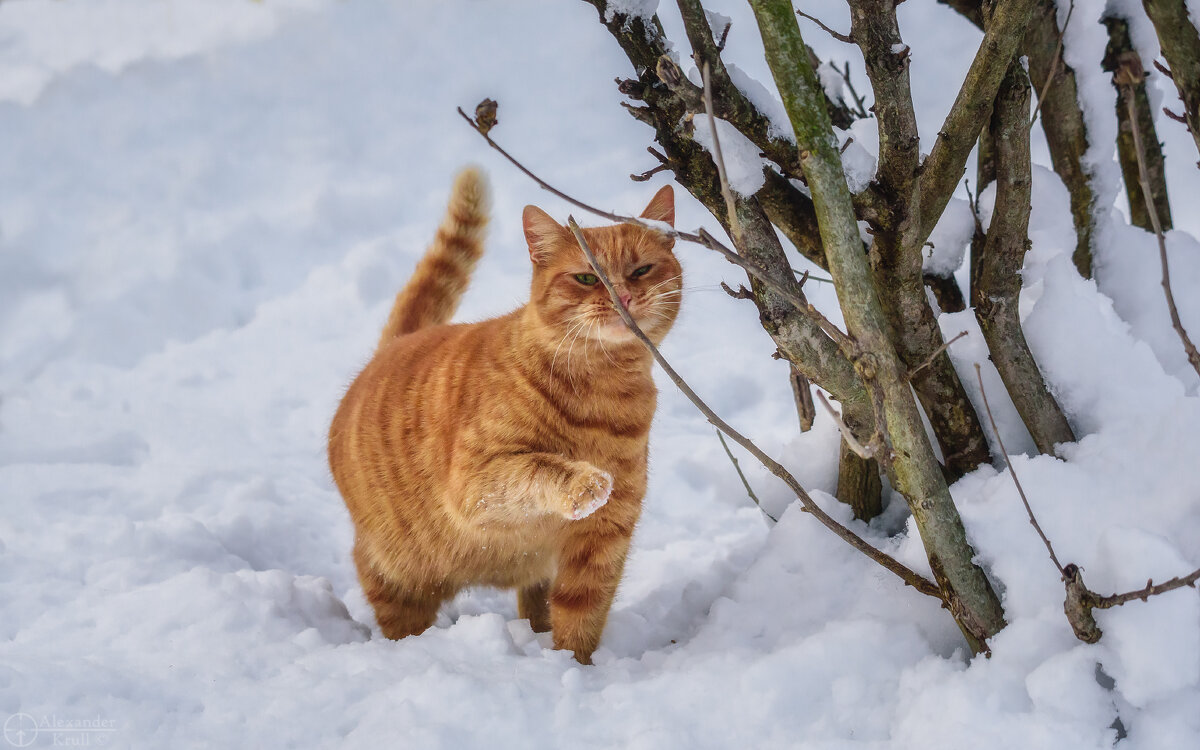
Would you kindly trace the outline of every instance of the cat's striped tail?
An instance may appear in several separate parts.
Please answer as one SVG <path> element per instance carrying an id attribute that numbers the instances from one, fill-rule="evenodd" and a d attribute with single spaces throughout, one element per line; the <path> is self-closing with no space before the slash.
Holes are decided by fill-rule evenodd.
<path id="1" fill-rule="evenodd" d="M 469 167 L 458 173 L 453 186 L 446 215 L 436 233 L 435 238 L 404 287 L 398 294 L 380 339 L 379 348 L 383 348 L 396 337 L 423 328 L 447 322 L 453 315 L 469 281 L 472 270 L 483 252 L 483 239 L 488 221 L 489 191 L 484 175 L 477 168 Z"/>

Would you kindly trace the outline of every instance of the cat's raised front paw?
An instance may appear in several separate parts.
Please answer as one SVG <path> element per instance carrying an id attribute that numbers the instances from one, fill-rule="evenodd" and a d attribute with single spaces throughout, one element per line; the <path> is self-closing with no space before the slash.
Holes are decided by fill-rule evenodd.
<path id="1" fill-rule="evenodd" d="M 588 517 L 607 502 L 611 494 L 613 482 L 611 474 L 587 464 L 587 468 L 580 472 L 570 484 L 567 499 L 567 504 L 563 515 L 569 520 L 578 520 Z"/>

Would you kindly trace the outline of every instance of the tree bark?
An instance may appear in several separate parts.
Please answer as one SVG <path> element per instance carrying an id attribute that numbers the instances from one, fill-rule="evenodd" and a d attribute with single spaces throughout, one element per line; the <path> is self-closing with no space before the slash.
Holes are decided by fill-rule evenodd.
<path id="1" fill-rule="evenodd" d="M 1145 74 L 1141 59 L 1132 46 L 1127 19 L 1107 15 L 1104 19 L 1109 34 L 1109 41 L 1103 63 L 1104 69 L 1113 75 L 1113 85 L 1117 92 L 1116 113 L 1119 127 L 1117 139 L 1118 155 L 1130 210 L 1131 223 L 1147 231 L 1153 231 L 1153 226 L 1141 188 L 1137 153 L 1133 138 L 1129 103 L 1131 99 L 1137 115 L 1137 126 L 1142 137 L 1153 201 L 1163 230 L 1171 229 L 1173 225 L 1165 178 L 1165 163 L 1145 85 Z"/>
<path id="2" fill-rule="evenodd" d="M 990 459 L 986 442 L 978 416 L 943 346 L 944 340 L 927 297 L 922 267 L 921 207 L 922 195 L 916 188 L 920 167 L 918 134 L 908 75 L 908 48 L 902 43 L 892 0 L 851 0 L 851 35 L 863 52 L 867 74 L 875 92 L 874 110 L 879 123 L 879 164 L 875 181 L 884 209 L 872 224 L 874 239 L 869 257 L 892 341 L 905 366 L 911 370 L 929 361 L 912 378 L 912 384 L 942 450 L 947 477 L 952 481 Z"/>
<path id="3" fill-rule="evenodd" d="M 855 518 L 866 521 L 876 517 L 882 512 L 882 483 L 879 464 L 874 460 L 863 458 L 850 449 L 844 438 L 840 442 L 837 496 L 841 501 L 850 505 L 854 512 Z"/>
<path id="4" fill-rule="evenodd" d="M 1081 275 L 1089 278 L 1092 273 L 1092 239 L 1095 225 L 1096 197 L 1091 175 L 1084 169 L 1082 158 L 1089 146 L 1086 125 L 1078 101 L 1075 71 L 1063 61 L 1060 30 L 1057 23 L 1055 4 L 1052 0 L 1036 0 L 1024 36 L 1022 48 L 1029 62 L 1029 76 L 1039 99 L 1040 124 L 1046 137 L 1053 167 L 1068 189 L 1076 235 L 1076 246 L 1072 258 Z M 937 0 L 943 4 L 953 8 L 982 30 L 988 15 L 981 0 Z M 981 169 L 978 188 L 981 192 L 992 179 L 982 170 L 988 158 L 986 137 L 981 134 L 979 160 Z"/>
<path id="5" fill-rule="evenodd" d="M 811 66 L 791 4 L 788 0 L 750 0 L 762 37 L 768 62 L 797 139 L 801 164 L 810 186 L 831 273 L 839 290 L 839 300 L 850 334 L 862 349 L 856 365 L 869 387 L 881 393 L 881 418 L 893 450 L 889 473 L 895 486 L 908 501 L 925 546 L 934 575 L 959 626 L 976 652 L 986 650 L 986 640 L 1005 626 L 1000 603 L 982 570 L 972 562 L 974 555 L 927 438 L 907 378 L 886 331 L 888 327 L 861 244 L 855 215 L 827 113 L 821 103 L 821 87 Z"/>
<path id="6" fill-rule="evenodd" d="M 966 303 L 963 293 L 954 276 L 940 276 L 925 272 L 923 279 L 925 285 L 933 295 L 941 312 L 947 313 L 960 312 L 966 309 Z"/>
<path id="7" fill-rule="evenodd" d="M 983 38 L 953 105 L 922 168 L 919 245 L 923 244 L 938 221 L 964 172 L 966 162 L 991 112 L 991 106 L 1008 67 L 1020 45 L 1036 0 L 1009 0 L 997 4 L 986 26 Z"/>
<path id="8" fill-rule="evenodd" d="M 668 48 L 656 19 L 648 27 L 642 19 L 616 14 L 605 22 L 606 0 L 586 0 L 597 8 L 601 21 L 618 42 L 640 76 L 634 81 L 622 83 L 622 90 L 647 105 L 630 112 L 655 129 L 655 140 L 661 145 L 676 179 L 712 213 L 734 240 L 737 251 L 785 283 L 793 285 L 796 295 L 803 297 L 781 244 L 762 208 L 772 206 L 780 213 L 780 225 L 800 250 L 823 266 L 825 261 L 812 202 L 778 174 L 759 194 L 764 199 L 735 197 L 735 210 L 741 233 L 734 237 L 721 191 L 715 163 L 679 124 L 698 105 L 700 92 L 685 79 L 662 81 L 657 73 Z M 867 438 L 874 425 L 872 407 L 861 378 L 833 341 L 809 318 L 783 297 L 750 278 L 752 297 L 760 312 L 760 322 L 782 354 L 804 377 L 821 387 L 842 405 L 843 419 L 855 434 Z M 750 110 L 721 105 L 717 111 L 741 111 L 742 125 L 766 138 L 766 122 Z M 869 505 L 869 497 L 838 497 L 852 506 Z M 799 157 L 789 141 L 790 155 L 779 157 L 799 167 Z M 701 31 L 693 26 L 701 50 L 710 48 Z M 726 96 L 741 96 L 736 90 L 724 89 Z"/>
<path id="9" fill-rule="evenodd" d="M 1040 121 L 1050 152 L 1053 167 L 1068 189 L 1076 235 L 1076 246 L 1072 258 L 1081 275 L 1090 279 L 1093 265 L 1092 242 L 1095 226 L 1096 194 L 1092 184 L 1092 177 L 1083 166 L 1083 157 L 1089 146 L 1087 129 L 1079 103 L 1075 72 L 1063 59 L 1061 36 L 1062 32 L 1057 25 L 1055 3 L 1050 0 L 1038 0 L 1033 10 L 1022 46 L 1029 62 L 1029 77 L 1039 98 Z"/>
<path id="10" fill-rule="evenodd" d="M 1017 410 L 1041 452 L 1053 456 L 1055 444 L 1074 442 L 1075 437 L 1061 409 L 1049 391 L 1024 338 L 1018 311 L 1021 282 L 1020 272 L 1028 245 L 1027 235 L 1031 193 L 1030 154 L 1028 125 L 1030 96 L 1028 76 L 1015 60 L 1007 74 L 995 103 L 990 129 L 995 145 L 997 185 L 995 208 L 981 257 L 973 306 L 993 361 Z"/>
<path id="11" fill-rule="evenodd" d="M 1169 65 L 1172 77 L 1183 102 L 1188 128 L 1200 152 L 1200 32 L 1189 17 L 1185 0 L 1143 0 L 1144 7 L 1157 32 L 1163 54 Z"/>

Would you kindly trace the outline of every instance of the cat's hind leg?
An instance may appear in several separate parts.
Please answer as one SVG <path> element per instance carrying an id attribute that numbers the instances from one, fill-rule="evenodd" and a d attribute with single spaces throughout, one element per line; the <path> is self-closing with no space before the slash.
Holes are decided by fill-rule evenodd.
<path id="1" fill-rule="evenodd" d="M 436 619 L 440 606 L 447 597 L 446 593 L 429 587 L 407 586 L 393 580 L 370 561 L 360 545 L 355 545 L 354 558 L 365 597 L 375 610 L 377 621 L 384 636 L 393 640 L 421 633 L 433 624 Z"/>
<path id="2" fill-rule="evenodd" d="M 519 587 L 518 592 L 518 614 L 520 618 L 528 619 L 534 632 L 549 632 L 551 628 L 551 623 L 549 602 L 550 580 Z"/>

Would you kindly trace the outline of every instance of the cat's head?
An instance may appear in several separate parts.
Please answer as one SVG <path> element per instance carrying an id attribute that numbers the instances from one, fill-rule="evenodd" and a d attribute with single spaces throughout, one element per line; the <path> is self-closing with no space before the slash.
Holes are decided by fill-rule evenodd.
<path id="1" fill-rule="evenodd" d="M 609 345 L 637 344 L 636 338 L 623 323 L 606 288 L 598 278 L 571 231 L 534 205 L 524 208 L 523 225 L 534 270 L 530 305 L 541 323 L 560 334 Z M 660 232 L 630 224 L 584 229 L 584 238 L 640 328 L 656 343 L 662 340 L 678 315 L 682 285 L 682 270 L 673 253 L 674 239 Z M 674 226 L 674 192 L 669 185 L 659 189 L 640 217 Z"/>

